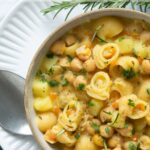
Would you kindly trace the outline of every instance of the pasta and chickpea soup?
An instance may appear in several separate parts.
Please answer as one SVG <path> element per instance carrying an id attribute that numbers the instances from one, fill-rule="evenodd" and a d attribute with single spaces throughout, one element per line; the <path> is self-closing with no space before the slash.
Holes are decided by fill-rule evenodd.
<path id="1" fill-rule="evenodd" d="M 51 144 L 60 143 L 63 145 L 62 150 L 143 150 L 150 150 L 150 25 L 142 20 L 131 19 L 108 16 L 87 22 L 76 27 L 69 31 L 59 39 L 55 41 L 44 58 L 34 79 L 33 83 L 34 107 L 36 114 L 36 122 L 39 129 L 43 134 L 44 140 Z"/>

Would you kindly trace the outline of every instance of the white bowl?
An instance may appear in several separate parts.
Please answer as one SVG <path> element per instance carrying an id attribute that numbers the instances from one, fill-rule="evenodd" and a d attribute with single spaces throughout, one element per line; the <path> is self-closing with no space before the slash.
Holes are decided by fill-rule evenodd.
<path id="1" fill-rule="evenodd" d="M 70 21 L 65 23 L 52 33 L 47 38 L 42 44 L 35 55 L 29 68 L 27 75 L 25 87 L 25 96 L 24 100 L 26 113 L 27 119 L 31 129 L 34 137 L 43 150 L 47 150 L 62 149 L 58 147 L 50 145 L 44 140 L 43 135 L 39 130 L 35 122 L 35 114 L 33 106 L 33 100 L 34 100 L 32 92 L 32 82 L 41 61 L 48 51 L 51 44 L 59 38 L 69 30 L 74 27 L 86 21 L 93 19 L 99 18 L 105 16 L 114 16 L 125 17 L 133 19 L 140 19 L 150 23 L 150 15 L 136 11 L 132 10 L 124 9 L 103 9 L 95 11 L 94 11 L 80 15 L 81 16 L 76 17 Z"/>

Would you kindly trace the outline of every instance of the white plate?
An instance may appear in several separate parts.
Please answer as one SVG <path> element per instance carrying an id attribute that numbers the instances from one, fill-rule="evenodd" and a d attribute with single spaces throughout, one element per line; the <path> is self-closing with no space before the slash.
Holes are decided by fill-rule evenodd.
<path id="1" fill-rule="evenodd" d="M 64 21 L 65 12 L 62 12 L 54 21 L 53 18 L 53 14 L 45 15 L 41 14 L 41 9 L 46 8 L 50 5 L 50 1 L 38 0 L 31 1 L 23 0 L 17 4 L 3 20 L 0 26 L 0 69 L 3 69 L 12 71 L 20 75 L 25 78 L 26 76 L 27 71 L 32 58 L 36 51 L 36 50 L 49 33 L 52 31 Z M 4 130 L 0 127 L 0 144 L 3 148 L 5 150 L 38 150 L 39 148 L 38 146 L 32 137 L 33 136 L 20 136 L 8 133 L 8 132 Z M 72 15 L 71 17 L 80 13 L 81 12 L 77 8 Z"/>
<path id="2" fill-rule="evenodd" d="M 63 12 L 53 21 L 53 13 L 45 16 L 39 11 L 44 8 L 50 5 L 50 1 L 38 0 L 21 0 L 10 12 L 3 20 L 0 26 L 0 69 L 10 70 L 20 75 L 25 78 L 29 65 L 34 54 L 39 46 L 49 33 L 55 29 L 59 25 L 64 21 L 64 17 L 67 12 Z M 4 150 L 38 150 L 39 148 L 32 136 L 20 136 L 11 134 L 0 128 L 0 143 Z M 79 7 L 74 10 L 70 17 L 70 18 L 81 13 L 81 7 Z"/>

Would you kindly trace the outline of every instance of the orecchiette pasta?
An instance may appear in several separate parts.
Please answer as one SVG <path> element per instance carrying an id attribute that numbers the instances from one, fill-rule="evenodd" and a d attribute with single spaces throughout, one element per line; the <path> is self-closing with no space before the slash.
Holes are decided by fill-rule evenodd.
<path id="1" fill-rule="evenodd" d="M 33 81 L 32 90 L 34 100 L 33 105 L 36 114 L 35 121 L 39 130 L 44 137 L 45 141 L 51 144 L 58 143 L 62 144 L 56 149 L 69 150 L 107 150 L 150 150 L 150 64 L 150 25 L 142 20 L 133 20 L 126 18 L 122 18 L 111 16 L 107 17 L 102 17 L 94 20 L 90 20 L 72 29 L 54 42 L 48 50 L 48 52 L 41 63 Z"/>
<path id="2" fill-rule="evenodd" d="M 93 52 L 93 56 L 96 63 L 96 65 L 99 69 L 103 69 L 107 67 L 107 66 L 113 62 L 118 58 L 120 50 L 119 49 L 118 45 L 114 43 L 109 43 L 102 46 L 98 45 L 97 45 L 94 47 Z"/>
<path id="3" fill-rule="evenodd" d="M 109 98 L 109 94 L 111 83 L 111 82 L 110 78 L 108 74 L 104 72 L 99 72 L 95 74 L 91 80 L 90 84 L 87 86 L 86 90 L 88 95 L 96 99 L 101 100 L 105 100 Z"/>

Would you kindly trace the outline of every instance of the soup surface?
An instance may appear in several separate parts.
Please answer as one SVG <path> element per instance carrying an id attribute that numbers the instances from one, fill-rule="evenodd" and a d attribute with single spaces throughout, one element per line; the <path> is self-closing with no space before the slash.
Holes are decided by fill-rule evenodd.
<path id="1" fill-rule="evenodd" d="M 122 18 L 113 17 L 109 16 L 90 21 L 76 27 L 69 31 L 59 39 L 53 43 L 44 59 L 43 60 L 37 72 L 33 82 L 34 107 L 36 114 L 36 122 L 39 129 L 43 134 L 43 138 L 50 144 L 58 143 L 62 144 L 61 150 L 146 150 L 150 150 L 150 25 L 141 20 L 133 20 Z"/>

